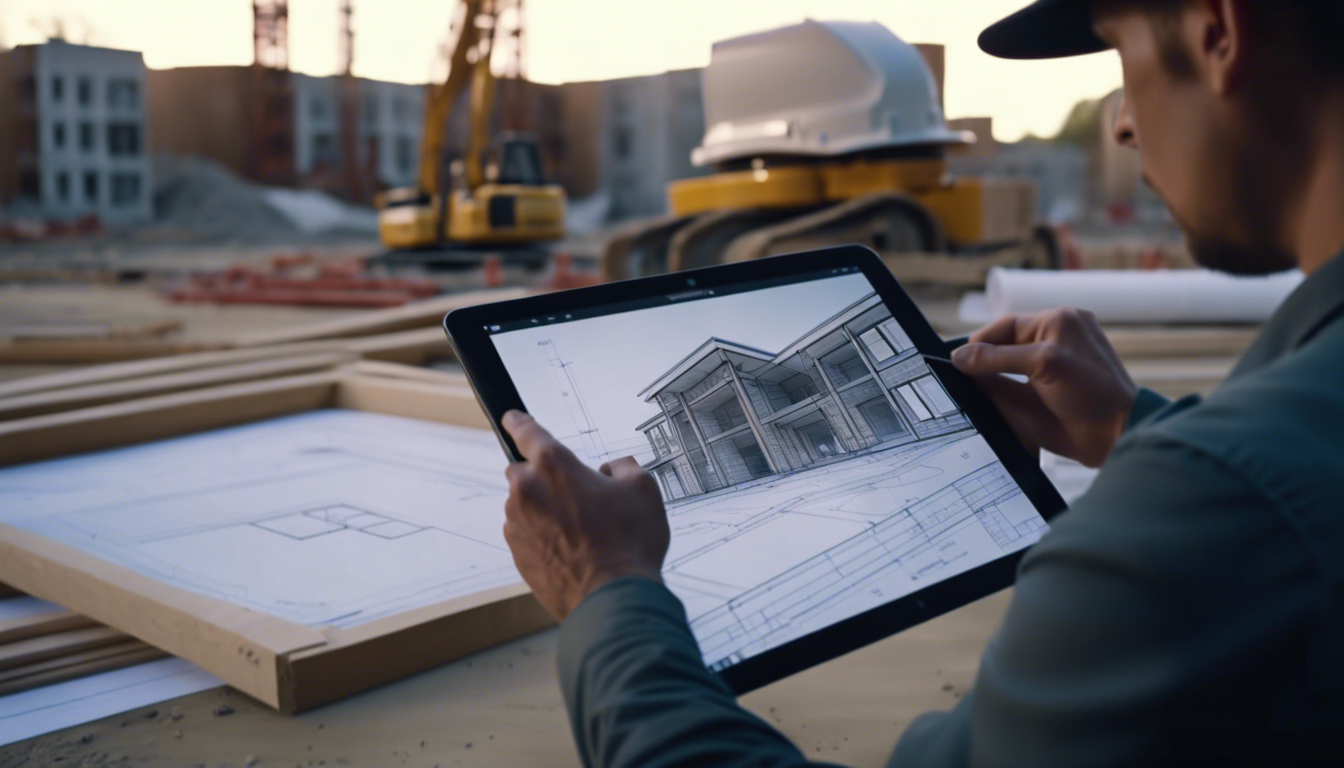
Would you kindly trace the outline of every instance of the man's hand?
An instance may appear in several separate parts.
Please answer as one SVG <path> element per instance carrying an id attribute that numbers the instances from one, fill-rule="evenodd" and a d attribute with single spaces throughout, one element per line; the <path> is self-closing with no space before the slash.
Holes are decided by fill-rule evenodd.
<path id="1" fill-rule="evenodd" d="M 953 351 L 951 359 L 962 372 L 977 377 L 1019 437 L 1034 452 L 1042 448 L 1096 468 L 1106 459 L 1121 435 L 1138 393 L 1136 387 L 1091 312 L 1060 308 L 1046 313 L 1003 316 L 971 336 L 969 343 Z M 1027 384 L 997 375 L 1007 373 L 1028 376 Z"/>
<path id="2" fill-rule="evenodd" d="M 526 461 L 509 465 L 506 472 L 510 487 L 503 533 L 519 570 L 539 601 L 561 622 L 586 596 L 607 582 L 625 575 L 639 575 L 658 581 L 671 534 L 656 481 L 630 456 L 603 465 L 600 472 L 592 471 L 526 413 L 509 410 L 501 421 Z"/>

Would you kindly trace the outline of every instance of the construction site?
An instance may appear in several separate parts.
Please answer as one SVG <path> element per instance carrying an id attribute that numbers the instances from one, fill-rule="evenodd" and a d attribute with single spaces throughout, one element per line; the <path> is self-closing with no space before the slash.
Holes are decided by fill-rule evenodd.
<path id="1" fill-rule="evenodd" d="M 1135 382 L 1173 399 L 1216 389 L 1302 274 L 1238 281 L 1198 269 L 1164 203 L 1143 183 L 1137 155 L 1111 139 L 1121 92 L 1104 88 L 1077 104 L 1053 136 L 998 142 L 992 115 L 947 115 L 946 89 L 961 75 L 944 42 L 908 39 L 906 30 L 856 17 L 765 26 L 715 41 L 703 67 L 559 84 L 529 80 L 530 0 L 457 0 L 426 82 L 411 84 L 356 76 L 360 19 L 395 6 L 330 0 L 340 22 L 334 75 L 292 69 L 288 0 L 253 1 L 252 63 L 149 68 L 145 52 L 55 38 L 0 50 L 0 508 L 0 703 L 0 765 L 578 765 L 554 676 L 556 632 L 504 556 L 482 551 L 468 592 L 434 583 L 437 597 L 382 604 L 398 559 L 336 562 L 305 577 L 340 586 L 341 601 L 312 589 L 277 590 L 273 611 L 249 579 L 254 549 L 357 535 L 421 547 L 434 527 L 417 517 L 415 488 L 471 509 L 491 543 L 502 525 L 506 462 L 442 329 L 444 314 L 458 307 L 853 243 L 874 250 L 945 340 L 967 335 L 999 316 L 1072 304 L 1094 312 Z M 951 706 L 971 688 L 981 651 L 1009 604 L 1004 592 L 745 696 L 742 704 L 796 741 L 810 759 L 873 765 L 918 712 Z M 238 536 L 240 550 L 208 549 L 196 587 L 176 581 L 195 565 L 169 551 L 212 525 L 188 518 L 198 504 Z M 1044 470 L 1069 501 L 1084 491 L 1095 471 L 1047 454 Z M 272 515 L 237 511 L 290 493 L 280 475 L 325 485 L 318 497 L 298 492 Z M 668 500 L 709 493 L 659 474 Z M 307 566 L 269 570 L 257 581 L 303 580 Z M 342 426 L 322 414 L 358 412 L 388 419 Z M 341 623 L 345 609 L 380 612 L 366 623 Z M 371 489 L 404 483 L 379 504 L 355 480 Z M 434 454 L 447 470 L 408 457 L 415 447 Z M 900 433 L 895 400 L 877 415 Z M 439 576 L 411 568 L 406 583 L 429 584 Z M 255 489 L 217 500 L 219 484 Z M 891 668 L 905 669 L 892 709 Z M 665 434 L 646 428 L 655 455 Z"/>

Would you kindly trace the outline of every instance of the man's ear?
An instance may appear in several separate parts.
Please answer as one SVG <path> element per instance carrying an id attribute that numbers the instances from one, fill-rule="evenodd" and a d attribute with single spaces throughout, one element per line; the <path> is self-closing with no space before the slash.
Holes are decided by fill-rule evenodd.
<path id="1" fill-rule="evenodd" d="M 1197 68 L 1216 94 L 1225 95 L 1237 89 L 1244 78 L 1248 63 L 1248 42 L 1253 34 L 1252 13 L 1248 0 L 1193 0 L 1191 12 L 1187 15 L 1185 32 L 1187 41 L 1198 62 Z"/>

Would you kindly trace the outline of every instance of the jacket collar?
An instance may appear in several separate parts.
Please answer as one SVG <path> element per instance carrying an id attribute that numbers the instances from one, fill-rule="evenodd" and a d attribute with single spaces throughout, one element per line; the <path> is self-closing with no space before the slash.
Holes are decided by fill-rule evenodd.
<path id="1" fill-rule="evenodd" d="M 1319 268 L 1295 289 L 1272 316 L 1230 374 L 1229 379 L 1269 366 L 1280 358 L 1304 345 L 1326 326 L 1344 315 L 1344 252 Z"/>

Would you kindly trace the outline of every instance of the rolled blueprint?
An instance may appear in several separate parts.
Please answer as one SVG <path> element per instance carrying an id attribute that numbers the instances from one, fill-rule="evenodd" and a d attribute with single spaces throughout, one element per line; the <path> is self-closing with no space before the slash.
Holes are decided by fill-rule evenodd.
<path id="1" fill-rule="evenodd" d="M 1052 271 L 993 268 L 987 278 L 986 299 L 990 316 L 1041 311 L 1065 305 L 1090 310 L 1104 323 L 1256 323 L 1265 321 L 1305 277 L 1297 270 L 1264 277 L 1237 277 L 1205 270 L 1102 270 Z"/>

